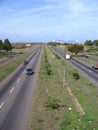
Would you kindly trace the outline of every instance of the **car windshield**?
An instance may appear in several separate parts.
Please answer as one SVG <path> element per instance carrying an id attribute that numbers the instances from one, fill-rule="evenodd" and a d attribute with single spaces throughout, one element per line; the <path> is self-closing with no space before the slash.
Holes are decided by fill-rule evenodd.
<path id="1" fill-rule="evenodd" d="M 28 68 L 27 71 L 32 71 L 32 69 L 30 68 Z"/>

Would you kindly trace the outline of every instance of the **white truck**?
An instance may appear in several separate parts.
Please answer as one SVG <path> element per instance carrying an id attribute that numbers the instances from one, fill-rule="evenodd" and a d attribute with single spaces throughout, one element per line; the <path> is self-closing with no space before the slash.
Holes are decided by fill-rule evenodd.
<path id="1" fill-rule="evenodd" d="M 68 60 L 72 57 L 68 54 L 66 54 L 66 58 L 65 56 L 66 60 Z"/>

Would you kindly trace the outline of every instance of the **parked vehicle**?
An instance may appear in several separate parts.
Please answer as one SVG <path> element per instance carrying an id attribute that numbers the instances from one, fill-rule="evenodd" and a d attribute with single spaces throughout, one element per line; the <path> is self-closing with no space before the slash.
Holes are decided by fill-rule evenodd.
<path id="1" fill-rule="evenodd" d="M 98 64 L 95 64 L 93 65 L 92 66 L 93 69 L 98 69 Z"/>
<path id="2" fill-rule="evenodd" d="M 32 69 L 33 68 L 27 68 L 26 71 L 26 75 L 32 75 L 34 73 Z"/>
<path id="3" fill-rule="evenodd" d="M 89 58 L 89 55 L 83 54 L 79 55 L 82 57 Z"/>
<path id="4" fill-rule="evenodd" d="M 89 58 L 89 55 L 84 55 L 85 58 Z"/>

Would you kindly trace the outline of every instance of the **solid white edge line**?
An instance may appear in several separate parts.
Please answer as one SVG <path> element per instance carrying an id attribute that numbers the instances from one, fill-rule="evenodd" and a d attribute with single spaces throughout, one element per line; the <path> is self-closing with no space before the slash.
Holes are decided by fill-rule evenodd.
<path id="1" fill-rule="evenodd" d="M 16 87 L 12 87 L 11 91 L 10 89 L 10 95 L 12 93 L 15 88 Z"/>
<path id="2" fill-rule="evenodd" d="M 0 109 L 3 107 L 4 103 L 3 101 L 0 106 Z"/>

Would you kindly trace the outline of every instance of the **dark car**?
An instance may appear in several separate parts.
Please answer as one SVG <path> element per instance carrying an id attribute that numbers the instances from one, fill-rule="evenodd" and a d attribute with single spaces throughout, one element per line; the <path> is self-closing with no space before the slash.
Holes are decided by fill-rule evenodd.
<path id="1" fill-rule="evenodd" d="M 28 64 L 28 61 L 26 59 L 24 62 L 24 65 Z"/>
<path id="2" fill-rule="evenodd" d="M 83 54 L 79 55 L 82 57 L 89 58 L 89 55 Z"/>
<path id="3" fill-rule="evenodd" d="M 34 73 L 32 69 L 33 68 L 27 68 L 26 71 L 26 75 L 32 75 Z"/>

